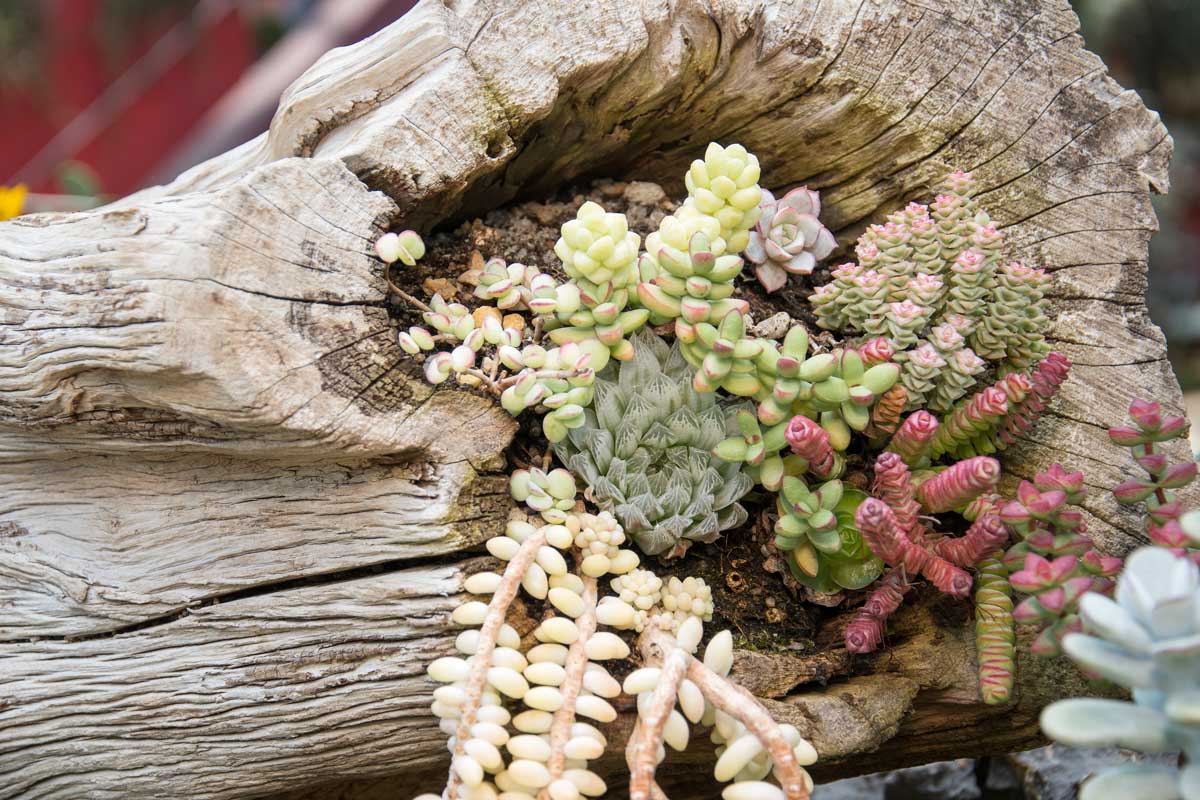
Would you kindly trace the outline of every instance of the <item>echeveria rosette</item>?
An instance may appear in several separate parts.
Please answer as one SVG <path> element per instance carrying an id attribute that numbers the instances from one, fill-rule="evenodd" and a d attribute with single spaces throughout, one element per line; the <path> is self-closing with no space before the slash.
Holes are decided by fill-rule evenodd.
<path id="1" fill-rule="evenodd" d="M 1055 702 L 1041 713 L 1042 729 L 1057 742 L 1080 747 L 1123 747 L 1149 753 L 1182 752 L 1187 764 L 1181 768 L 1160 764 L 1136 764 L 1105 770 L 1081 785 L 1079 800 L 1106 800 L 1119 797 L 1152 800 L 1195 800 L 1200 797 L 1200 575 L 1195 564 L 1162 548 L 1140 548 L 1128 560 L 1116 587 L 1115 600 L 1098 594 L 1084 594 L 1079 606 L 1085 632 L 1066 635 L 1062 647 L 1081 667 L 1132 691 L 1133 701 L 1080 698 Z"/>
<path id="2" fill-rule="evenodd" d="M 820 204 L 819 193 L 806 187 L 798 187 L 777 200 L 768 190 L 762 190 L 761 215 L 754 229 L 750 231 L 745 256 L 755 267 L 756 276 L 767 292 L 773 292 L 785 286 L 789 274 L 810 275 L 818 263 L 826 258 L 837 245 L 834 236 L 819 222 Z"/>
<path id="3" fill-rule="evenodd" d="M 711 450 L 736 429 L 731 412 L 717 402 L 715 394 L 699 394 L 692 388 L 689 367 L 676 346 L 671 347 L 648 331 L 635 335 L 635 356 L 629 361 L 612 364 L 595 378 L 593 406 L 584 411 L 583 422 L 555 446 L 555 452 L 571 471 L 588 486 L 587 496 L 602 509 L 612 512 L 627 533 L 648 554 L 680 555 L 692 541 L 713 542 L 721 531 L 741 524 L 748 514 L 737 502 L 754 483 L 742 470 L 742 464 L 714 458 Z"/>
<path id="4" fill-rule="evenodd" d="M 855 511 L 867 496 L 858 490 L 845 488 L 839 480 L 828 481 L 811 490 L 801 478 L 788 476 L 783 479 L 782 488 L 777 500 L 776 546 L 787 553 L 787 560 L 795 578 L 809 588 L 822 593 L 831 593 L 844 589 L 860 589 L 866 587 L 881 574 L 884 565 L 865 544 L 855 525 Z"/>
<path id="5" fill-rule="evenodd" d="M 1145 502 L 1147 513 L 1146 531 L 1153 543 L 1170 548 L 1179 555 L 1188 552 L 1190 556 L 1200 562 L 1197 540 L 1188 534 L 1181 522 L 1183 507 L 1174 491 L 1190 484 L 1196 476 L 1197 466 L 1194 461 L 1173 463 L 1166 454 L 1156 449 L 1155 445 L 1188 435 L 1189 422 L 1182 416 L 1163 414 L 1160 404 L 1135 398 L 1128 409 L 1133 426 L 1115 426 L 1109 430 L 1110 439 L 1116 444 L 1130 448 L 1136 462 L 1146 472 L 1146 477 L 1125 481 L 1112 490 L 1115 498 L 1124 505 Z"/>

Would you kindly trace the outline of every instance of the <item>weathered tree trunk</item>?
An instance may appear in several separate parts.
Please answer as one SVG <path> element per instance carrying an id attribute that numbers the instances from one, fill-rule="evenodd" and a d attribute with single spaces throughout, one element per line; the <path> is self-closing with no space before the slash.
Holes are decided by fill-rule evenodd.
<path id="1" fill-rule="evenodd" d="M 1078 365 L 1048 420 L 1004 459 L 1011 476 L 1027 476 L 1056 459 L 1088 472 L 1096 538 L 1115 552 L 1141 539 L 1137 523 L 1104 493 L 1125 467 L 1104 436 L 1135 394 L 1180 404 L 1161 335 L 1144 310 L 1147 242 L 1156 225 L 1148 194 L 1165 189 L 1170 140 L 1157 118 L 1084 50 L 1067 0 L 1001 0 L 992 4 L 730 0 L 605 3 L 427 2 L 368 41 L 330 53 L 289 89 L 267 134 L 162 186 L 90 213 L 30 216 L 0 226 L 0 747 L 0 798 L 251 797 L 358 779 L 346 796 L 416 793 L 418 775 L 443 768 L 444 744 L 429 713 L 424 665 L 452 641 L 448 617 L 465 553 L 496 530 L 508 507 L 502 456 L 516 426 L 491 400 L 460 391 L 431 389 L 396 345 L 372 241 L 391 223 L 422 229 L 597 174 L 663 181 L 669 186 L 709 140 L 740 141 L 760 157 L 772 188 L 805 182 L 819 189 L 840 243 L 951 168 L 973 170 L 1016 255 L 1055 273 L 1053 343 Z M 817 744 L 825 777 L 1033 744 L 1039 706 L 1079 685 L 1066 666 L 1023 659 L 1018 704 L 998 710 L 978 703 L 968 612 L 960 606 L 924 603 L 904 610 L 871 674 L 820 685 L 849 658 L 835 646 L 814 659 L 741 654 L 737 673 Z"/>

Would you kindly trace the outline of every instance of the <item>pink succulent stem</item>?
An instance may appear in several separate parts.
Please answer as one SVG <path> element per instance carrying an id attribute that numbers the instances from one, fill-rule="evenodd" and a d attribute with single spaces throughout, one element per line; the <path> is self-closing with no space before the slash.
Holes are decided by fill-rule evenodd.
<path id="1" fill-rule="evenodd" d="M 874 651 L 881 643 L 885 632 L 887 619 L 898 609 L 911 586 L 902 568 L 893 567 L 881 579 L 865 603 L 855 614 L 844 633 L 844 638 L 848 652 L 862 654 Z"/>
<path id="2" fill-rule="evenodd" d="M 906 575 L 923 574 L 942 592 L 955 596 L 965 596 L 970 590 L 972 583 L 971 577 L 959 568 L 914 542 L 901 528 L 894 513 L 883 501 L 872 497 L 862 502 L 856 513 L 856 523 L 864 539 L 873 552 L 891 566 L 902 568 Z"/>
<path id="3" fill-rule="evenodd" d="M 510 560 L 502 576 L 501 581 L 491 600 L 483 623 L 480 628 L 479 642 L 466 683 L 465 691 L 466 697 L 461 707 L 461 714 L 456 732 L 456 745 L 451 759 L 463 755 L 465 745 L 470 738 L 470 730 L 475 722 L 497 638 L 509 607 L 515 598 L 520 587 L 522 578 L 546 539 L 544 529 L 540 529 L 523 541 L 514 557 Z M 447 797 L 456 797 L 460 780 L 456 771 L 451 767 L 445 791 Z"/>
<path id="4" fill-rule="evenodd" d="M 1056 352 L 1048 354 L 1038 363 L 1030 374 L 1031 387 L 1023 401 L 1005 418 L 1003 426 L 996 436 L 999 442 L 1006 446 L 1013 444 L 1021 434 L 1031 426 L 1046 408 L 1065 380 L 1072 365 L 1066 357 Z"/>
<path id="5" fill-rule="evenodd" d="M 836 464 L 829 435 L 819 424 L 805 416 L 797 415 L 791 419 L 785 430 L 785 438 L 793 452 L 808 462 L 809 468 L 817 478 L 826 478 L 831 474 Z"/>
<path id="6" fill-rule="evenodd" d="M 973 500 L 996 486 L 1000 477 L 1000 464 L 996 459 L 985 456 L 977 456 L 956 463 L 920 485 L 917 490 L 917 498 L 928 513 L 939 513 L 966 506 Z"/>
<path id="7" fill-rule="evenodd" d="M 991 512 L 979 517 L 962 537 L 954 538 L 945 538 L 935 541 L 932 546 L 934 553 L 960 567 L 972 567 L 1001 550 L 1007 542 L 1009 537 L 1008 531 L 997 513 Z"/>
<path id="8" fill-rule="evenodd" d="M 913 465 L 925 458 L 939 426 L 936 418 L 927 411 L 919 410 L 908 416 L 894 435 L 887 449 L 900 455 L 909 466 Z"/>
<path id="9" fill-rule="evenodd" d="M 564 703 L 555 713 L 549 733 L 551 752 L 547 765 L 552 783 L 563 775 L 566 760 L 565 747 L 570 738 L 571 727 L 575 720 L 575 708 L 589 661 L 586 652 L 586 644 L 597 629 L 596 607 L 599 586 L 595 577 L 583 576 L 584 589 L 582 596 L 585 611 L 575 621 L 580 635 L 569 649 L 564 667 L 565 673 L 560 689 Z M 548 789 L 543 789 L 539 796 L 540 800 L 549 798 Z"/>
<path id="10" fill-rule="evenodd" d="M 891 508 L 901 529 L 910 534 L 916 529 L 919 523 L 920 507 L 914 498 L 915 491 L 912 483 L 910 471 L 899 454 L 892 452 L 884 452 L 879 455 L 875 463 L 875 477 L 874 494 Z"/>

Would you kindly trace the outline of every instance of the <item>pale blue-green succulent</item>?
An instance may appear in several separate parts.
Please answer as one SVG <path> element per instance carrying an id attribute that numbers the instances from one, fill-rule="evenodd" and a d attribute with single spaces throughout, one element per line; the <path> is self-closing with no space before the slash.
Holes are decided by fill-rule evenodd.
<path id="1" fill-rule="evenodd" d="M 1090 698 L 1062 700 L 1045 709 L 1040 720 L 1044 731 L 1054 739 L 1073 746 L 1116 746 L 1151 753 L 1183 752 L 1187 764 L 1181 768 L 1159 764 L 1137 764 L 1109 769 L 1088 780 L 1080 790 L 1079 799 L 1136 798 L 1140 800 L 1200 800 L 1200 572 L 1192 561 L 1162 548 L 1140 548 L 1129 558 L 1117 585 L 1115 600 L 1091 592 L 1083 597 L 1079 610 L 1088 634 L 1069 634 L 1064 641 L 1064 649 L 1081 667 L 1132 691 L 1133 702 Z"/>
<path id="2" fill-rule="evenodd" d="M 692 386 L 691 370 L 676 346 L 672 347 L 648 331 L 633 336 L 634 357 L 626 362 L 613 362 L 595 378 L 593 406 L 584 411 L 584 422 L 554 446 L 558 456 L 575 475 L 588 485 L 588 497 L 604 510 L 612 511 L 630 537 L 648 554 L 680 555 L 693 541 L 712 542 L 722 531 L 744 523 L 748 513 L 737 502 L 754 484 L 741 465 L 715 458 L 710 451 L 735 429 L 732 410 L 719 403 L 714 393 L 698 394 Z"/>

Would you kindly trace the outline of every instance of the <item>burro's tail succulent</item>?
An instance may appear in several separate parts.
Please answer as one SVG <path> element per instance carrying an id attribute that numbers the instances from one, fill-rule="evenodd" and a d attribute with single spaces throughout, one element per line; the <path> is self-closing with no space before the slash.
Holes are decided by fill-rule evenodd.
<path id="1" fill-rule="evenodd" d="M 1133 701 L 1086 698 L 1058 701 L 1042 712 L 1042 730 L 1059 742 L 1080 747 L 1115 746 L 1153 753 L 1183 752 L 1184 765 L 1136 764 L 1106 770 L 1087 781 L 1080 790 L 1079 800 L 1109 800 L 1113 798 L 1136 798 L 1140 800 L 1194 800 L 1200 797 L 1200 571 L 1195 564 L 1162 548 L 1142 548 L 1129 557 L 1113 598 L 1087 593 L 1079 604 L 1086 633 L 1073 633 L 1064 638 L 1064 649 L 1081 667 L 1132 691 Z"/>
<path id="2" fill-rule="evenodd" d="M 437 684 L 430 709 L 449 738 L 450 768 L 441 794 L 421 794 L 416 800 L 576 800 L 607 796 L 610 788 L 589 763 L 608 752 L 611 743 L 597 726 L 617 720 L 616 699 L 624 692 L 636 708 L 636 721 L 625 753 L 629 771 L 628 796 L 633 800 L 658 800 L 664 797 L 654 778 L 667 749 L 687 749 L 695 724 L 711 728 L 710 738 L 720 746 L 712 774 L 725 784 L 722 800 L 809 800 L 813 783 L 804 767 L 817 760 L 817 753 L 793 725 L 776 723 L 759 701 L 727 677 L 733 663 L 733 638 L 727 630 L 713 635 L 701 652 L 705 623 L 713 617 L 712 593 L 702 579 L 663 579 L 638 565 L 637 553 L 621 548 L 625 533 L 610 515 L 580 513 L 572 474 L 560 470 L 516 472 L 511 481 L 512 496 L 543 515 L 529 519 L 515 510 L 504 531 L 486 542 L 488 551 L 502 567 L 469 575 L 462 584 L 469 596 L 452 612 L 451 621 L 463 629 L 455 639 L 454 654 L 434 659 L 426 673 Z M 547 605 L 547 613 L 525 642 L 507 620 L 523 600 Z M 618 682 L 605 663 L 627 659 L 632 651 L 625 639 L 604 628 L 637 632 L 640 667 Z M 609 577 L 614 594 L 605 595 L 602 580 Z"/>
<path id="3" fill-rule="evenodd" d="M 611 512 L 645 553 L 681 555 L 693 541 L 712 542 L 720 532 L 743 523 L 748 515 L 737 501 L 752 487 L 752 479 L 742 471 L 742 464 L 718 459 L 710 451 L 736 429 L 732 411 L 720 404 L 714 393 L 699 394 L 693 389 L 689 367 L 676 346 L 672 347 L 650 332 L 641 332 L 634 338 L 635 355 L 631 361 L 613 363 L 596 378 L 594 405 L 584 412 L 584 422 L 554 447 L 557 454 L 588 486 L 590 498 L 602 509 Z"/>

